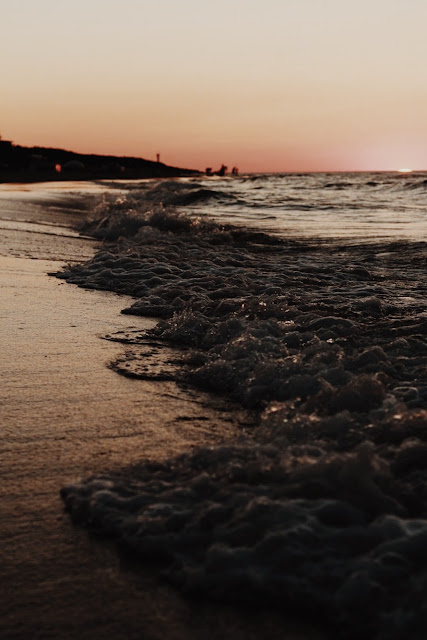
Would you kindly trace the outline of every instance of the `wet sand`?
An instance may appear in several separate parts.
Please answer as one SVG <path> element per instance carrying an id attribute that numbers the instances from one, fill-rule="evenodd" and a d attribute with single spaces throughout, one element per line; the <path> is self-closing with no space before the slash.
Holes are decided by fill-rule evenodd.
<path id="1" fill-rule="evenodd" d="M 30 221 L 28 204 L 15 208 L 14 223 L 2 226 L 1 279 L 2 384 L 0 390 L 2 475 L 0 513 L 2 559 L 0 577 L 3 594 L 0 615 L 0 636 L 5 639 L 48 638 L 249 638 L 319 638 L 313 630 L 269 612 L 240 610 L 220 605 L 187 600 L 158 580 L 158 575 L 146 567 L 131 568 L 107 543 L 91 539 L 86 532 L 72 526 L 59 498 L 59 488 L 81 477 L 119 468 L 143 457 L 156 459 L 191 450 L 193 445 L 216 443 L 235 434 L 239 417 L 228 405 L 208 406 L 201 395 L 180 389 L 172 382 L 151 382 L 120 377 L 106 365 L 123 351 L 123 346 L 99 338 L 104 334 L 132 327 L 140 329 L 154 324 L 151 320 L 121 316 L 118 312 L 127 304 L 124 296 L 95 291 L 84 291 L 47 276 L 61 266 L 46 257 L 75 262 L 92 254 L 93 241 L 77 239 L 73 233 L 58 235 L 50 229 L 21 228 Z"/>

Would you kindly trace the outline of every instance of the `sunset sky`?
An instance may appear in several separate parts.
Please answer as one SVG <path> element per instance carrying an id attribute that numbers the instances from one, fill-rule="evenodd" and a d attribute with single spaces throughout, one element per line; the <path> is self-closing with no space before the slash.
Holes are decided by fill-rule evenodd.
<path id="1" fill-rule="evenodd" d="M 165 163 L 193 168 L 218 167 L 222 162 L 245 171 L 357 170 L 410 168 L 427 170 L 427 1 L 419 0 L 147 0 L 2 0 L 0 8 L 0 134 L 22 145 L 58 146 L 80 152 L 139 156 L 154 160 L 157 152 Z"/>

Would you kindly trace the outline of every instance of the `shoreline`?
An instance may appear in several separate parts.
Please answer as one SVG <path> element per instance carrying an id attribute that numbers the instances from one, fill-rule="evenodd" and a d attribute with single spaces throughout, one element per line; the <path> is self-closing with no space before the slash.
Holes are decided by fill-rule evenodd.
<path id="1" fill-rule="evenodd" d="M 71 639 L 169 638 L 260 638 L 264 636 L 306 640 L 320 637 L 308 626 L 271 612 L 249 612 L 222 605 L 185 600 L 178 592 L 160 582 L 152 569 L 130 571 L 109 545 L 90 538 L 84 530 L 73 527 L 60 502 L 59 489 L 65 483 L 82 476 L 118 468 L 142 457 L 173 455 L 205 440 L 208 444 L 225 437 L 224 428 L 234 431 L 233 423 L 223 419 L 229 409 L 218 413 L 198 401 L 198 394 L 190 396 L 167 383 L 165 392 L 160 391 L 161 383 L 127 380 L 106 367 L 106 363 L 123 350 L 123 346 L 99 339 L 98 335 L 132 326 L 142 326 L 153 321 L 130 318 L 119 313 L 126 299 L 110 293 L 84 291 L 46 276 L 46 272 L 58 268 L 60 262 L 43 262 L 43 258 L 53 256 L 80 261 L 91 254 L 93 244 L 78 239 L 43 236 L 46 242 L 40 246 L 40 236 L 17 229 L 9 230 L 3 252 L 13 256 L 0 258 L 3 275 L 2 293 L 9 296 L 1 317 L 9 351 L 5 353 L 7 385 L 2 387 L 2 449 L 4 480 L 2 484 L 2 543 L 4 555 L 0 579 L 9 594 L 2 602 L 0 633 L 7 640 L 25 640 L 29 637 Z M 182 415 L 193 419 L 175 423 L 177 401 Z M 136 402 L 134 424 L 125 408 Z M 153 415 L 153 409 L 162 409 L 164 418 Z M 29 216 L 29 206 L 26 202 L 21 215 Z M 116 396 L 104 384 L 109 379 Z M 159 435 L 159 422 L 165 426 Z M 215 436 L 215 423 L 221 428 Z"/>
<path id="2" fill-rule="evenodd" d="M 132 557 L 159 561 L 168 580 L 186 592 L 229 601 L 288 607 L 290 602 L 316 619 L 322 614 L 341 637 L 400 638 L 398 629 L 410 631 L 422 625 L 423 604 L 417 596 L 427 584 L 427 576 L 420 563 L 420 551 L 427 529 L 427 501 L 422 484 L 427 478 L 424 468 L 427 382 L 425 243 L 405 241 L 339 245 L 277 237 L 256 231 L 195 219 L 162 207 L 156 209 L 140 195 L 107 203 L 85 231 L 110 241 L 89 261 L 55 275 L 83 288 L 112 290 L 134 296 L 137 300 L 123 312 L 129 315 L 161 317 L 162 321 L 147 333 L 124 337 L 129 352 L 113 365 L 121 374 L 145 379 L 151 376 L 144 347 L 147 338 L 186 351 L 171 379 L 240 403 L 259 419 L 246 439 L 180 456 L 162 463 L 145 462 L 64 487 L 61 494 L 74 521 L 117 541 Z M 407 582 L 407 591 L 401 592 L 402 574 Z"/>

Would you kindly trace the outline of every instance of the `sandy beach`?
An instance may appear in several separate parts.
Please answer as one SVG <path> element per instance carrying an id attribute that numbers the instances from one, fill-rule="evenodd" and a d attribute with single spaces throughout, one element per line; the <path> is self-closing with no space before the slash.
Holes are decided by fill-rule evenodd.
<path id="1" fill-rule="evenodd" d="M 100 338 L 107 333 L 153 326 L 154 320 L 124 316 L 118 312 L 132 301 L 114 293 L 82 290 L 47 275 L 66 262 L 78 262 L 93 255 L 95 243 L 68 230 L 80 213 L 79 208 L 56 202 L 54 211 L 41 202 L 27 197 L 2 200 L 0 209 L 2 243 L 0 253 L 2 307 L 0 314 L 2 341 L 1 429 L 2 493 L 0 510 L 2 558 L 0 576 L 3 594 L 0 615 L 0 636 L 6 640 L 34 638 L 134 639 L 187 638 L 272 638 L 309 640 L 320 637 L 312 628 L 271 612 L 246 610 L 186 599 L 158 579 L 158 574 L 148 567 L 132 567 L 108 544 L 92 538 L 85 531 L 72 525 L 59 497 L 59 488 L 82 477 L 116 469 L 143 458 L 157 460 L 193 449 L 194 445 L 219 443 L 236 435 L 242 416 L 223 400 L 207 403 L 207 396 L 181 389 L 172 381 L 155 382 L 125 378 L 108 368 L 108 363 L 123 352 L 123 345 Z"/>

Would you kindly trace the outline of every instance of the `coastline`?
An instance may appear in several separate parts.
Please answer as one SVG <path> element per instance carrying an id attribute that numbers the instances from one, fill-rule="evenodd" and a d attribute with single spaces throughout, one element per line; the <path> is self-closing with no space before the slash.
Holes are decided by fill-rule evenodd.
<path id="1" fill-rule="evenodd" d="M 117 468 L 143 457 L 172 456 L 195 445 L 219 443 L 237 430 L 228 408 L 218 410 L 200 402 L 199 395 L 180 392 L 171 382 L 131 381 L 106 368 L 106 363 L 123 350 L 121 345 L 98 339 L 101 334 L 133 326 L 141 329 L 154 322 L 118 314 L 127 300 L 112 293 L 85 291 L 48 277 L 46 272 L 58 269 L 62 262 L 78 262 L 92 254 L 95 244 L 71 233 L 61 237 L 52 230 L 41 235 L 17 226 L 3 231 L 6 239 L 0 260 L 3 275 L 2 292 L 8 298 L 1 317 L 5 340 L 6 385 L 2 386 L 2 449 L 4 480 L 2 484 L 2 544 L 4 556 L 0 581 L 7 589 L 7 597 L 3 599 L 0 632 L 5 639 L 48 638 L 121 639 L 130 638 L 259 638 L 264 637 L 308 640 L 319 637 L 312 628 L 273 612 L 240 610 L 228 606 L 186 600 L 173 589 L 158 582 L 156 574 L 148 568 L 132 572 L 111 546 L 90 538 L 85 531 L 72 526 L 57 495 L 61 486 L 79 477 Z M 31 208 L 27 201 L 21 220 L 28 220 Z M 193 419 L 176 422 L 177 413 Z M 64 225 L 75 217 L 64 212 Z M 55 255 L 60 261 L 45 261 Z"/>
<path id="2" fill-rule="evenodd" d="M 150 379 L 146 341 L 155 338 L 163 347 L 185 349 L 178 368 L 169 376 L 181 384 L 227 397 L 247 408 L 256 421 L 246 437 L 222 446 L 203 448 L 158 464 L 145 461 L 64 487 L 61 494 L 73 521 L 113 539 L 134 558 L 158 562 L 166 578 L 185 592 L 233 602 L 304 611 L 315 620 L 325 619 L 342 638 L 400 639 L 403 628 L 409 633 L 425 626 L 425 603 L 418 596 L 427 585 L 421 551 L 427 531 L 424 467 L 427 385 L 425 242 L 416 239 L 367 242 L 322 241 L 315 237 L 294 239 L 189 216 L 152 202 L 152 191 L 106 201 L 86 228 L 87 233 L 110 240 L 92 260 L 55 274 L 80 287 L 117 291 L 137 298 L 123 313 L 163 318 L 152 331 L 117 337 L 129 346 L 126 354 L 112 365 L 123 375 Z"/>
<path id="3" fill-rule="evenodd" d="M 27 147 L 14 144 L 10 141 L 5 141 L 0 138 L 0 184 L 11 183 L 32 183 L 50 181 L 73 181 L 77 180 L 88 181 L 107 179 L 125 179 L 166 178 L 195 175 L 200 173 L 196 170 L 176 167 L 167 165 L 160 161 L 159 156 L 156 162 L 138 157 L 133 157 L 79 153 L 63 149 L 46 147 Z"/>

